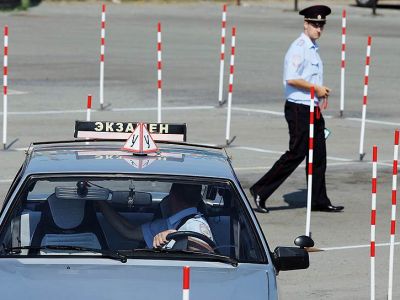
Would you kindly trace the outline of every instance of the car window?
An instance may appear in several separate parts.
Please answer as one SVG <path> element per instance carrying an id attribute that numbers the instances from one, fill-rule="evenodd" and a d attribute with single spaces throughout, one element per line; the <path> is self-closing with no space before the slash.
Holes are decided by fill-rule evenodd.
<path id="1" fill-rule="evenodd" d="M 24 168 L 24 166 L 21 166 L 16 175 L 7 193 L 1 209 L 1 213 L 2 211 L 6 205 L 10 197 L 14 191 L 21 179 L 22 172 Z"/>
<path id="2" fill-rule="evenodd" d="M 208 251 L 233 258 L 242 262 L 264 262 L 259 240 L 249 215 L 240 196 L 229 181 L 193 178 L 119 177 L 99 177 L 86 175 L 65 177 L 38 177 L 29 179 L 19 194 L 1 227 L 0 240 L 3 249 L 17 247 L 31 248 L 12 253 L 13 255 L 28 256 L 57 255 L 61 251 L 52 251 L 38 248 L 49 245 L 75 246 L 105 250 L 109 249 L 128 252 L 137 249 L 152 248 L 152 240 L 155 234 L 164 230 L 173 230 L 195 232 L 211 240 L 189 237 L 187 247 L 193 247 L 198 251 Z M 176 241 L 163 246 L 173 248 L 180 244 Z M 200 247 L 193 246 L 198 242 Z"/>

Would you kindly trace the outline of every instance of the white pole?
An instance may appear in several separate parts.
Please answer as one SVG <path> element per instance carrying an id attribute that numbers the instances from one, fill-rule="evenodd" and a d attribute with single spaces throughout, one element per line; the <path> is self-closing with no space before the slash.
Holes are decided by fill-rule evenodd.
<path id="1" fill-rule="evenodd" d="M 232 97 L 233 88 L 234 68 L 235 47 L 236 41 L 235 43 L 236 35 L 236 27 L 232 28 L 231 48 L 230 69 L 229 83 L 228 104 L 227 113 L 226 134 L 226 142 L 227 146 L 229 144 L 230 136 L 231 115 Z"/>
<path id="2" fill-rule="evenodd" d="M 392 185 L 392 200 L 391 223 L 391 229 L 390 244 L 389 267 L 388 293 L 388 300 L 392 300 L 393 278 L 393 274 L 394 252 L 394 247 L 396 227 L 396 216 L 397 194 L 397 184 L 398 162 L 398 158 L 399 136 L 399 130 L 395 130 L 394 154 L 393 164 Z"/>
<path id="3" fill-rule="evenodd" d="M 341 60 L 341 80 L 340 101 L 340 114 L 341 118 L 343 116 L 344 106 L 344 99 L 345 79 L 345 61 L 346 41 L 346 11 L 347 10 L 343 9 L 342 14 L 342 39 Z"/>
<path id="4" fill-rule="evenodd" d="M 310 106 L 309 127 L 309 148 L 308 171 L 308 177 L 307 200 L 307 207 L 306 226 L 306 230 L 305 235 L 310 237 L 311 235 L 310 227 L 311 217 L 312 194 L 312 187 L 313 165 L 313 155 L 314 133 L 314 103 L 315 91 L 313 85 L 310 90 L 311 98 Z"/>
<path id="5" fill-rule="evenodd" d="M 101 25 L 101 45 L 100 66 L 100 108 L 103 109 L 104 105 L 104 64 L 105 44 L 105 30 L 106 10 L 106 5 L 102 4 Z"/>
<path id="6" fill-rule="evenodd" d="M 219 105 L 223 105 L 223 89 L 224 69 L 225 49 L 225 45 L 226 25 L 226 9 L 227 5 L 225 3 L 223 6 L 222 20 L 221 39 L 221 47 L 220 62 L 220 66 L 219 87 L 219 95 L 218 97 Z"/>
<path id="7" fill-rule="evenodd" d="M 371 234 L 370 253 L 371 263 L 370 268 L 371 272 L 370 277 L 371 275 L 370 281 L 371 285 L 370 290 L 371 296 L 371 300 L 375 300 L 375 238 L 376 216 L 376 203 L 377 181 L 377 154 L 378 150 L 376 144 L 373 147 L 373 159 L 372 182 L 372 186 L 371 209 Z"/>
<path id="8" fill-rule="evenodd" d="M 371 46 L 372 39 L 371 36 L 368 36 L 368 40 L 366 58 L 365 74 L 364 83 L 363 105 L 362 112 L 361 132 L 360 135 L 360 144 L 359 149 L 360 161 L 362 160 L 365 154 L 363 149 L 364 145 L 365 125 L 366 114 L 367 102 L 368 89 L 369 73 L 370 60 Z"/>
<path id="9" fill-rule="evenodd" d="M 3 148 L 6 149 L 7 139 L 7 119 L 8 109 L 7 105 L 8 99 L 7 97 L 8 93 L 8 81 L 7 83 L 8 75 L 8 26 L 4 26 L 4 46 L 3 67 Z"/>
<path id="10" fill-rule="evenodd" d="M 157 122 L 160 123 L 162 122 L 161 110 L 162 100 L 162 44 L 161 27 L 161 23 L 159 22 L 157 26 L 157 70 L 158 84 L 157 105 Z"/>
<path id="11" fill-rule="evenodd" d="M 365 154 L 363 149 L 365 132 L 365 128 L 366 110 L 366 104 L 363 104 L 362 111 L 362 116 L 361 129 L 360 138 L 359 153 L 359 157 L 360 161 L 364 159 L 363 158 Z"/>

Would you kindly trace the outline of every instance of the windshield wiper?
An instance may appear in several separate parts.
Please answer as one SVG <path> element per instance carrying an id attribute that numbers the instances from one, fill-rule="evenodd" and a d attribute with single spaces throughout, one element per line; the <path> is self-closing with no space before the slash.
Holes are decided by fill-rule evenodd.
<path id="1" fill-rule="evenodd" d="M 230 264 L 235 267 L 239 266 L 238 265 L 238 260 L 224 255 L 222 255 L 206 252 L 195 251 L 185 250 L 181 250 L 165 248 L 156 248 L 148 249 L 150 248 L 145 248 L 143 249 L 136 249 L 132 250 L 133 254 L 140 254 L 138 253 L 145 254 L 163 253 L 174 254 L 183 254 L 188 256 L 192 256 L 203 258 L 207 260 L 209 260 L 221 262 Z"/>
<path id="2" fill-rule="evenodd" d="M 37 251 L 44 250 L 58 250 L 71 251 L 90 252 L 102 254 L 102 257 L 105 257 L 121 261 L 123 263 L 127 263 L 127 256 L 123 255 L 116 250 L 109 250 L 111 249 L 104 250 L 86 247 L 66 245 L 47 245 L 43 246 L 26 246 L 6 248 L 3 249 L 3 252 L 7 253 L 11 253 L 15 254 L 20 253 L 20 250 L 33 250 Z"/>

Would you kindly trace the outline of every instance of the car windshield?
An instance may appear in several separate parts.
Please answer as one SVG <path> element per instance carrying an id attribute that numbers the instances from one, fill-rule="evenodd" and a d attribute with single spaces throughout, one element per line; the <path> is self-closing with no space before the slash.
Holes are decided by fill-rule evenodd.
<path id="1" fill-rule="evenodd" d="M 261 242 L 251 218 L 240 195 L 230 181 L 193 178 L 174 178 L 127 177 L 118 176 L 102 177 L 85 175 L 64 177 L 33 177 L 27 180 L 7 214 L 0 233 L 1 255 L 31 256 L 82 254 L 82 249 L 92 249 L 101 251 L 84 252 L 84 255 L 98 255 L 103 250 L 119 251 L 117 253 L 137 253 L 138 249 L 154 249 L 154 236 L 168 230 L 172 233 L 177 230 L 181 235 L 156 246 L 164 251 L 145 251 L 150 258 L 153 254 L 159 257 L 167 252 L 170 260 L 171 254 L 204 252 L 232 258 L 240 262 L 262 263 L 264 258 L 261 246 Z"/>

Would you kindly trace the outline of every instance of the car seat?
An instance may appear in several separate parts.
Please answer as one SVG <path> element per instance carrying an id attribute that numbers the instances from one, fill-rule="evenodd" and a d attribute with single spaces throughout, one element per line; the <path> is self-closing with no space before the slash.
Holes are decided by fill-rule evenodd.
<path id="1" fill-rule="evenodd" d="M 31 245 L 33 246 L 60 245 L 86 247 L 96 249 L 108 249 L 106 240 L 96 216 L 92 201 L 88 201 L 84 199 L 63 199 L 57 198 L 55 194 L 51 194 L 43 204 L 41 217 L 39 222 L 33 235 Z"/>

